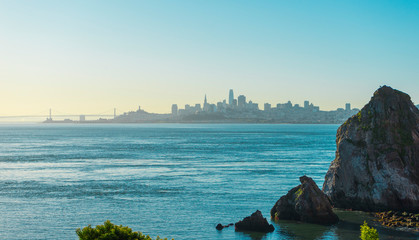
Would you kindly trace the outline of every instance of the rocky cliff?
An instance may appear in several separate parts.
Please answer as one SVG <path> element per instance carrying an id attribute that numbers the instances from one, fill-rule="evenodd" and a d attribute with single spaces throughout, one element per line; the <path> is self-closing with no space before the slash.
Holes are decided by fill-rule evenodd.
<path id="1" fill-rule="evenodd" d="M 361 111 L 347 120 L 338 130 L 336 141 L 337 146 L 336 157 L 332 163 L 326 175 L 323 190 L 330 198 L 335 207 L 345 208 L 368 211 L 397 210 L 408 211 L 419 211 L 419 111 L 413 103 L 408 95 L 384 85 L 375 92 L 369 103 L 363 107 Z"/>

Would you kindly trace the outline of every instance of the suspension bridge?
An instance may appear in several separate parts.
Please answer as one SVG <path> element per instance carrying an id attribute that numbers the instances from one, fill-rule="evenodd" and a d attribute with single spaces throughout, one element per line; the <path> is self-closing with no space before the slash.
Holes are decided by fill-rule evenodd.
<path id="1" fill-rule="evenodd" d="M 108 118 L 108 119 L 117 117 L 117 110 L 118 109 L 114 108 L 103 112 L 97 113 L 81 114 L 67 113 L 56 110 L 50 109 L 41 113 L 37 114 L 19 115 L 0 116 L 0 121 L 16 120 L 17 119 L 21 120 L 32 119 L 48 119 L 50 120 L 60 118 L 58 119 L 80 118 L 80 120 L 87 118 L 85 117 L 92 118 Z M 119 114 L 120 113 L 124 111 L 118 110 Z"/>

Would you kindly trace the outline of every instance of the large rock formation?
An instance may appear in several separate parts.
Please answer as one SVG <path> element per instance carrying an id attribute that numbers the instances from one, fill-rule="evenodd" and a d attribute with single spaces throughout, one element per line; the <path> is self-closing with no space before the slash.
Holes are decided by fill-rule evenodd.
<path id="1" fill-rule="evenodd" d="M 335 207 L 368 211 L 398 210 L 407 211 L 419 211 L 419 111 L 412 102 L 407 94 L 385 86 L 376 91 L 368 104 L 364 106 L 360 112 L 350 118 L 338 129 L 336 142 L 337 146 L 336 157 L 332 163 L 326 175 L 323 190 L 330 198 Z"/>
<path id="2" fill-rule="evenodd" d="M 303 176 L 300 179 L 301 184 L 291 190 L 284 196 L 279 199 L 271 210 L 271 217 L 277 219 L 294 220 L 327 225 L 337 223 L 339 220 L 336 214 L 332 212 L 332 207 L 326 195 L 322 192 L 311 178 Z"/>
<path id="3" fill-rule="evenodd" d="M 259 210 L 258 210 L 251 215 L 252 216 L 246 217 L 242 220 L 236 223 L 235 224 L 235 231 L 244 231 L 265 232 L 271 232 L 275 231 L 273 225 L 268 223 L 266 219 Z"/>

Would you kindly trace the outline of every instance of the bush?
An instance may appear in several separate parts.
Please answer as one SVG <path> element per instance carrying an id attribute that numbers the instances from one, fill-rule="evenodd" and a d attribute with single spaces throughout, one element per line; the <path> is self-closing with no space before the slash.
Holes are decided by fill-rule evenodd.
<path id="1" fill-rule="evenodd" d="M 377 230 L 374 228 L 370 228 L 367 224 L 365 220 L 363 225 L 361 225 L 361 234 L 360 238 L 363 240 L 379 240 L 379 236 Z"/>
<path id="2" fill-rule="evenodd" d="M 108 219 L 103 225 L 97 225 L 94 229 L 89 225 L 81 230 L 79 227 L 76 232 L 80 240 L 154 240 L 150 237 L 145 235 L 140 232 L 133 232 L 132 229 L 127 226 L 117 225 L 112 224 Z M 163 239 L 157 236 L 156 240 L 167 240 L 167 238 Z"/>

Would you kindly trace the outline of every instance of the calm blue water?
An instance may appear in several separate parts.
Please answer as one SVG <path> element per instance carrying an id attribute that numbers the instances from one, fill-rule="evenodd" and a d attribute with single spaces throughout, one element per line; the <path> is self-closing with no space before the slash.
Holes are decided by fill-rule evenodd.
<path id="1" fill-rule="evenodd" d="M 276 231 L 265 235 L 252 235 L 234 232 L 234 228 L 230 227 L 220 232 L 215 230 L 216 223 L 234 223 L 258 209 L 268 218 L 270 210 L 276 201 L 289 190 L 299 184 L 298 177 L 305 174 L 313 178 L 320 187 L 323 183 L 325 174 L 334 156 L 337 125 L 248 125 L 242 124 L 220 125 L 152 124 L 136 125 L 0 125 L 0 239 L 77 239 L 75 229 L 89 224 L 98 225 L 108 219 L 117 224 L 127 225 L 153 237 L 159 236 L 179 239 L 357 239 L 359 225 L 351 223 L 330 227 L 288 222 L 275 223 Z"/>

